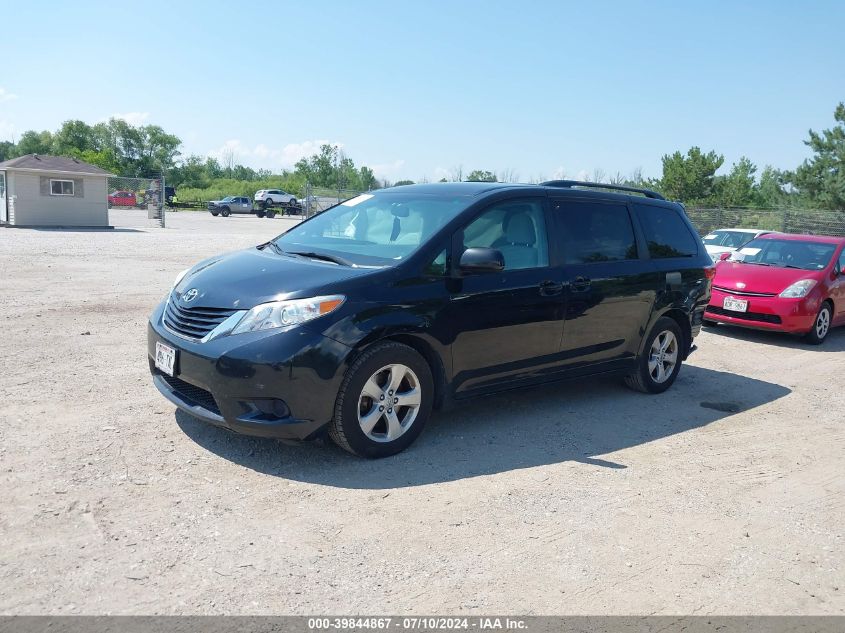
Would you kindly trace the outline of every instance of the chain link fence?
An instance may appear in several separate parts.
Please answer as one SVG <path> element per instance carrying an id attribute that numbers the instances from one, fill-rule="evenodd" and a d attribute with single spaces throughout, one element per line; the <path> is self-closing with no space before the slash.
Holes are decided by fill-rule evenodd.
<path id="1" fill-rule="evenodd" d="M 689 218 L 702 236 L 721 228 L 752 228 L 790 233 L 845 236 L 845 211 L 833 211 L 797 209 L 710 208 L 701 208 L 691 207 L 686 209 Z"/>
<path id="2" fill-rule="evenodd" d="M 142 178 L 112 176 L 108 178 L 108 192 L 109 224 L 116 227 L 149 228 L 165 227 L 166 204 L 169 197 L 162 176 L 157 176 Z"/>
<path id="3" fill-rule="evenodd" d="M 337 189 L 317 187 L 307 183 L 305 187 L 304 195 L 300 202 L 304 210 L 304 214 L 307 219 L 329 208 L 366 192 L 350 189 Z"/>

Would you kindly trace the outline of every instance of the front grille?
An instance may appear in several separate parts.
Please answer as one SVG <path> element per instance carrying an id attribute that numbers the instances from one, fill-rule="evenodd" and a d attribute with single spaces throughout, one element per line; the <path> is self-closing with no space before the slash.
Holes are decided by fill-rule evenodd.
<path id="1" fill-rule="evenodd" d="M 177 378 L 163 374 L 159 374 L 164 381 L 170 386 L 173 391 L 183 399 L 191 403 L 206 409 L 218 415 L 222 414 L 212 394 L 208 391 Z"/>
<path id="2" fill-rule="evenodd" d="M 179 306 L 169 299 L 164 312 L 164 323 L 166 327 L 178 335 L 191 339 L 201 339 L 226 319 L 236 312 L 236 310 L 215 308 L 187 308 Z"/>
<path id="3" fill-rule="evenodd" d="M 780 316 L 771 314 L 748 312 L 738 312 L 710 305 L 706 308 L 705 317 L 706 318 L 707 313 L 724 316 L 727 316 L 743 320 L 762 322 L 773 324 L 780 324 L 782 321 Z"/>
<path id="4" fill-rule="evenodd" d="M 776 296 L 776 293 L 763 293 L 744 291 L 736 289 L 732 289 L 718 286 L 714 285 L 712 288 L 728 294 L 732 294 L 744 296 L 767 297 L 772 297 Z"/>

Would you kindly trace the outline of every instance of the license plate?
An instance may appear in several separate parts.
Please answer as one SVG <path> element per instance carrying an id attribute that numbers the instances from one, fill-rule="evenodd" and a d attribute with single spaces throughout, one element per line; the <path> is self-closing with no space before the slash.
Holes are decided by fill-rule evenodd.
<path id="1" fill-rule="evenodd" d="M 727 310 L 735 311 L 740 312 L 746 312 L 748 308 L 748 300 L 743 300 L 737 299 L 730 297 L 725 297 L 723 304 L 723 308 Z"/>
<path id="2" fill-rule="evenodd" d="M 176 350 L 158 341 L 156 342 L 155 357 L 155 364 L 156 368 L 169 375 L 174 377 L 174 369 L 176 357 Z"/>

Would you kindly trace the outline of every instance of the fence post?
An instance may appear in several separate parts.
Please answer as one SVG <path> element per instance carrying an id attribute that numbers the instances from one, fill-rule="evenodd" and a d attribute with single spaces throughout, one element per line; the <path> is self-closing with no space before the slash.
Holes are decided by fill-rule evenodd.
<path id="1" fill-rule="evenodd" d="M 789 214 L 787 209 L 783 209 L 782 228 L 782 232 L 787 233 L 788 231 L 788 222 Z"/>
<path id="2" fill-rule="evenodd" d="M 166 228 L 165 211 L 166 194 L 165 179 L 164 172 L 162 172 L 160 181 L 161 181 L 160 201 L 161 207 L 161 211 L 160 224 L 161 228 Z"/>
<path id="3" fill-rule="evenodd" d="M 718 206 L 717 210 L 716 219 L 716 229 L 723 227 L 722 222 L 722 208 Z"/>
<path id="4" fill-rule="evenodd" d="M 310 182 L 307 181 L 305 185 L 305 194 L 306 198 L 305 201 L 305 218 L 309 218 L 311 215 L 311 191 Z"/>

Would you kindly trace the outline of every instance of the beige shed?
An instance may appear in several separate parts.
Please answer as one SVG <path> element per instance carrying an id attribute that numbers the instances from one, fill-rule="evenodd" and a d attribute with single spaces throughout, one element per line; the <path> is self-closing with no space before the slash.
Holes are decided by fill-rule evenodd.
<path id="1" fill-rule="evenodd" d="M 20 227 L 108 227 L 108 203 L 107 180 L 109 173 L 98 167 L 73 158 L 30 154 L 0 162 L 0 225 Z"/>

